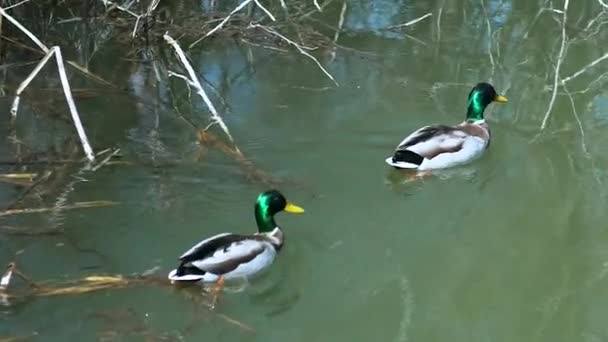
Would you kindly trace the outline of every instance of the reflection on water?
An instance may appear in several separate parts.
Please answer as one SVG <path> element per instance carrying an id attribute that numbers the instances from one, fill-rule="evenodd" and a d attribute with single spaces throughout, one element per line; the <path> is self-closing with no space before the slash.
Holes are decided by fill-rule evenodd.
<path id="1" fill-rule="evenodd" d="M 600 341 L 608 339 L 604 318 L 607 312 L 608 234 L 605 228 L 607 146 L 605 127 L 608 100 L 604 64 L 600 63 L 567 83 L 574 105 L 561 87 L 546 132 L 537 136 L 551 94 L 549 89 L 560 35 L 559 12 L 540 11 L 543 1 L 349 1 L 335 59 L 330 57 L 331 47 L 311 51 L 341 85 L 335 88 L 313 62 L 294 51 L 285 53 L 226 39 L 207 39 L 188 53 L 246 157 L 260 169 L 284 180 L 277 187 L 307 211 L 296 219 L 283 214 L 276 218 L 286 233 L 286 244 L 272 269 L 245 288 L 225 292 L 213 314 L 179 289 L 142 287 L 77 296 L 27 300 L 0 307 L 0 337 L 37 335 L 46 341 L 127 339 L 243 341 Z M 31 214 L 7 217 L 0 224 L 38 228 L 59 227 L 62 235 L 39 237 L 0 234 L 0 261 L 17 260 L 21 268 L 36 279 L 72 279 L 93 273 L 130 274 L 158 267 L 161 275 L 168 273 L 185 247 L 219 232 L 254 233 L 253 200 L 267 186 L 245 179 L 239 162 L 225 153 L 197 144 L 193 125 L 204 128 L 209 122 L 206 106 L 179 80 L 165 78 L 166 71 L 149 50 L 135 62 L 107 45 L 91 57 L 90 67 L 128 90 L 76 101 L 96 146 L 118 146 L 131 165 L 111 164 L 95 172 L 66 169 L 72 188 L 63 183 L 31 198 L 31 207 L 51 204 L 63 193 L 68 202 L 104 199 L 122 203 L 114 207 L 68 211 L 49 216 Z M 474 83 L 489 80 L 511 100 L 504 106 L 490 106 L 486 116 L 493 132 L 488 153 L 473 164 L 412 180 L 408 173 L 388 168 L 383 161 L 405 134 L 428 124 L 457 124 L 464 119 L 468 91 Z M 597 29 L 606 18 L 597 3 L 570 2 L 567 30 L 570 42 L 560 75 L 565 78 L 604 54 L 605 31 Z M 68 130 L 49 122 L 34 95 L 20 111 L 16 136 L 38 148 L 50 141 L 57 146 Z M 312 2 L 304 4 L 315 20 L 300 19 L 332 38 L 343 3 L 329 3 L 322 13 L 315 12 Z M 0 196 L 6 204 L 23 190 L 2 182 Z M 393 30 L 385 28 L 429 14 L 433 15 L 412 26 Z M 13 158 L 16 147 L 11 141 L 0 147 L 4 160 Z M 200 1 L 192 11 L 220 6 L 217 1 Z M 293 39 L 299 34 L 291 26 L 276 28 Z M 255 333 L 229 322 L 220 314 L 255 328 Z M 286 0 L 290 14 L 301 9 Z M 282 10 L 278 1 L 271 9 L 278 15 Z M 254 18 L 264 18 L 260 11 L 253 11 Z M 581 129 L 588 152 L 582 149 Z"/>

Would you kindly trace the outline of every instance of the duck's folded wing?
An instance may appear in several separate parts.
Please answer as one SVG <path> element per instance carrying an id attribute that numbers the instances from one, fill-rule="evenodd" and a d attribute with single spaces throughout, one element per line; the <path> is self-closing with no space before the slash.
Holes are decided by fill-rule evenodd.
<path id="1" fill-rule="evenodd" d="M 216 250 L 213 254 L 209 255 L 204 258 L 192 261 L 191 262 L 192 265 L 202 270 L 216 274 L 225 274 L 235 269 L 240 265 L 248 262 L 252 260 L 262 253 L 267 247 L 266 243 L 256 240 L 241 240 L 232 243 L 222 248 Z"/>
<path id="2" fill-rule="evenodd" d="M 462 147 L 466 139 L 467 134 L 458 128 L 442 125 L 425 126 L 411 134 L 400 143 L 396 150 L 396 155 L 401 151 L 411 151 L 426 159 L 430 159 L 442 153 L 451 153 L 459 151 Z"/>
<path id="3" fill-rule="evenodd" d="M 247 236 L 229 233 L 222 233 L 201 241 L 180 256 L 179 259 L 182 263 L 187 263 L 196 260 L 203 259 L 213 254 L 219 249 L 227 247 L 236 242 L 241 241 L 247 238 Z"/>

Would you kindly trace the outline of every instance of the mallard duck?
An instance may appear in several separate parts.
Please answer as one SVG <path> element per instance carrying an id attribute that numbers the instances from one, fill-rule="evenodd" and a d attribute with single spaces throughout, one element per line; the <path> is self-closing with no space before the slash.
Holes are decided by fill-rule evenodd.
<path id="1" fill-rule="evenodd" d="M 304 209 L 287 201 L 279 191 L 271 190 L 259 194 L 254 209 L 255 217 L 259 232 L 249 235 L 243 235 L 231 233 L 222 233 L 206 239 L 198 243 L 179 257 L 180 265 L 168 274 L 168 278 L 175 282 L 192 282 L 199 281 L 207 283 L 239 278 L 241 279 L 250 277 L 264 270 L 271 265 L 284 242 L 284 233 L 274 220 L 274 215 L 282 210 L 291 213 L 303 213 Z"/>
<path id="2" fill-rule="evenodd" d="M 420 128 L 405 138 L 398 146 L 393 156 L 386 159 L 387 164 L 399 169 L 416 169 L 421 171 L 446 168 L 468 163 L 480 157 L 490 144 L 490 130 L 483 116 L 485 108 L 492 102 L 507 103 L 507 98 L 497 94 L 493 86 L 487 83 L 478 83 L 470 92 L 468 98 L 468 107 L 465 121 L 455 126 L 441 125 L 432 125 Z"/>

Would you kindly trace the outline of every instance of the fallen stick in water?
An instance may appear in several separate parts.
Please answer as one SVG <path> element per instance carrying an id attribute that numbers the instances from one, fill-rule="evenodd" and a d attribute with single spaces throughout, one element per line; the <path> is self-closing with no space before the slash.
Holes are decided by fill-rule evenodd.
<path id="1" fill-rule="evenodd" d="M 52 211 L 57 210 L 68 210 L 84 208 L 91 208 L 104 207 L 111 206 L 119 204 L 119 202 L 100 200 L 101 201 L 96 201 L 76 202 L 73 204 L 56 207 L 32 208 L 15 209 L 11 209 L 5 210 L 0 212 L 0 217 L 21 214 L 39 213 Z"/>

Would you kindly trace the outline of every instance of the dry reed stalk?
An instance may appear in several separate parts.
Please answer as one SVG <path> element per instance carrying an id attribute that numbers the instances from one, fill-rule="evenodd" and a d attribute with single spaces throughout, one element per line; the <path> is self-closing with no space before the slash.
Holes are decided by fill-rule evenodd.
<path id="1" fill-rule="evenodd" d="M 541 131 L 545 129 L 553 107 L 557 94 L 557 90 L 558 86 L 560 69 L 564 58 L 564 54 L 566 46 L 566 27 L 567 13 L 569 2 L 569 0 L 565 0 L 562 15 L 562 22 L 561 29 L 562 29 L 560 49 L 557 58 L 557 60 L 554 71 L 555 72 L 554 79 L 553 90 L 549 104 L 548 108 L 542 121 L 540 129 Z"/>
<path id="2" fill-rule="evenodd" d="M 296 48 L 300 53 L 313 60 L 315 63 L 328 78 L 333 81 L 336 86 L 339 86 L 339 84 L 334 78 L 322 65 L 316 58 L 306 51 L 303 47 L 291 40 L 274 30 L 268 27 L 258 24 L 250 24 L 250 28 L 260 28 L 265 31 L 273 35 L 278 37 Z"/>
<path id="3" fill-rule="evenodd" d="M 25 0 L 21 1 L 15 4 L 8 6 L 4 8 L 5 11 L 19 6 L 25 3 L 31 1 L 29 0 Z"/>
<path id="4" fill-rule="evenodd" d="M 54 50 L 59 74 L 67 103 L 79 137 L 87 159 L 91 162 L 95 161 L 95 156 L 92 148 L 89 143 L 86 133 L 82 124 L 75 104 L 72 96 L 71 91 L 67 77 L 60 48 L 57 45 L 52 48 Z"/>
<path id="5" fill-rule="evenodd" d="M 429 12 L 415 19 L 414 19 L 402 24 L 393 25 L 386 27 L 389 29 L 404 27 L 407 27 L 415 24 L 427 18 L 432 16 L 432 14 L 433 13 Z"/>
<path id="6" fill-rule="evenodd" d="M 52 207 L 34 208 L 12 209 L 5 210 L 0 212 L 0 217 L 21 214 L 26 214 L 47 212 L 57 210 L 68 210 L 86 208 L 94 208 L 111 206 L 119 204 L 119 202 L 108 201 L 102 200 L 97 201 L 75 202 L 74 204 L 59 206 L 61 207 Z"/>
<path id="7" fill-rule="evenodd" d="M 11 113 L 15 119 L 18 108 L 20 95 L 35 77 L 50 58 L 54 55 L 56 59 L 59 74 L 61 82 L 71 115 L 87 159 L 91 162 L 95 160 L 93 151 L 90 145 L 76 108 L 66 74 L 61 51 L 58 46 L 54 46 L 50 49 L 40 41 L 37 37 L 0 7 L 0 15 L 4 17 L 12 23 L 30 38 L 46 54 L 33 71 L 19 87 L 16 94 L 15 99 L 11 108 Z"/>
<path id="8" fill-rule="evenodd" d="M 188 85 L 192 86 L 196 89 L 197 93 L 204 101 L 211 113 L 212 124 L 218 124 L 227 136 L 237 152 L 242 155 L 242 154 L 235 142 L 227 126 L 217 111 L 215 107 L 205 92 L 188 60 L 180 46 L 172 37 L 165 33 L 164 36 L 165 41 L 173 47 L 179 59 L 188 73 L 189 77 L 171 72 L 169 72 L 170 76 L 175 76 L 184 79 Z"/>
<path id="9" fill-rule="evenodd" d="M 120 153 L 120 149 L 116 149 L 96 165 L 90 169 L 92 170 L 90 171 L 96 171 L 102 167 L 103 166 L 109 163 L 112 158 Z"/>
<path id="10" fill-rule="evenodd" d="M 24 179 L 32 181 L 37 175 L 36 173 L 10 173 L 6 174 L 0 174 L 0 178 L 15 179 Z"/>
<path id="11" fill-rule="evenodd" d="M 8 287 L 10 284 L 13 274 L 15 268 L 15 264 L 10 262 L 7 266 L 7 268 L 2 277 L 0 280 L 0 292 L 4 292 Z"/>
<path id="12" fill-rule="evenodd" d="M 25 186 L 30 186 L 34 184 L 34 179 L 38 175 L 35 173 L 11 173 L 7 174 L 0 174 L 0 181 L 13 184 Z"/>

